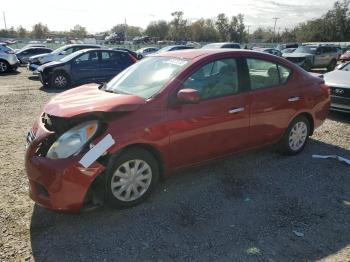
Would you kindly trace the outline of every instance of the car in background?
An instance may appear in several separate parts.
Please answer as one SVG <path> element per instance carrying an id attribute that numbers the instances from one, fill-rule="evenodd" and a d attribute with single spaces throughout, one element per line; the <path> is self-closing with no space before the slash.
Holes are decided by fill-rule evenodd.
<path id="1" fill-rule="evenodd" d="M 92 82 L 104 82 L 109 80 L 129 66 L 136 62 L 137 60 L 127 52 L 108 49 L 85 49 L 73 53 L 59 60 L 44 64 L 38 68 L 39 78 L 44 87 L 65 88 L 75 85 Z"/>
<path id="2" fill-rule="evenodd" d="M 148 55 L 152 54 L 158 51 L 160 49 L 156 47 L 143 47 L 145 48 L 141 48 L 136 51 L 137 57 L 139 59 L 141 59 Z"/>
<path id="3" fill-rule="evenodd" d="M 160 177 L 165 177 L 176 171 L 235 153 L 278 143 L 279 150 L 285 154 L 296 155 L 302 151 L 316 128 L 324 122 L 328 114 L 330 101 L 329 90 L 322 79 L 314 77 L 294 64 L 284 59 L 261 52 L 221 49 L 195 49 L 152 55 L 132 65 L 104 85 L 93 84 L 81 86 L 58 94 L 47 103 L 28 134 L 25 164 L 29 182 L 30 197 L 38 204 L 50 209 L 68 212 L 79 212 L 85 205 L 94 204 L 95 198 L 118 208 L 134 206 L 146 199 L 155 188 Z"/>
<path id="4" fill-rule="evenodd" d="M 290 49 L 292 48 L 296 49 L 301 45 L 298 43 L 288 43 L 284 44 L 281 44 L 277 45 L 276 49 L 277 49 L 281 51 L 286 49 Z"/>
<path id="5" fill-rule="evenodd" d="M 271 48 L 258 48 L 260 49 L 255 49 L 255 51 L 258 51 L 267 53 L 281 57 L 282 57 L 282 52 L 277 49 Z"/>
<path id="6" fill-rule="evenodd" d="M 168 52 L 182 50 L 190 49 L 194 49 L 194 47 L 193 46 L 183 45 L 169 45 L 171 46 L 167 46 L 162 48 L 155 53 L 159 54 L 161 53 Z"/>
<path id="7" fill-rule="evenodd" d="M 350 62 L 347 62 L 338 66 L 336 70 L 327 73 L 323 75 L 323 79 L 324 79 L 326 84 L 330 86 L 331 90 L 331 110 L 345 112 L 350 113 Z"/>
<path id="8" fill-rule="evenodd" d="M 287 53 L 292 53 L 298 48 L 286 48 L 282 50 L 281 51 L 282 54 Z"/>
<path id="9" fill-rule="evenodd" d="M 332 71 L 337 64 L 338 56 L 338 52 L 336 46 L 322 45 L 306 45 L 298 47 L 293 53 L 283 53 L 283 57 L 292 62 L 302 67 L 307 71 L 309 71 L 314 68 L 322 68 L 326 67 L 328 71 Z"/>
<path id="10" fill-rule="evenodd" d="M 118 48 L 113 48 L 113 50 L 118 50 L 127 52 L 131 55 L 136 59 L 138 59 L 137 53 L 131 50 L 130 49 L 117 47 Z"/>
<path id="11" fill-rule="evenodd" d="M 339 60 L 342 62 L 349 61 L 350 61 L 350 50 L 347 51 L 341 55 Z"/>
<path id="12" fill-rule="evenodd" d="M 214 43 L 208 44 L 203 46 L 202 49 L 212 49 L 223 48 L 227 48 L 240 49 L 241 47 L 239 43 L 225 42 L 222 42 L 218 43 Z"/>
<path id="13" fill-rule="evenodd" d="M 48 54 L 46 54 L 36 55 L 29 58 L 28 67 L 29 71 L 36 71 L 36 70 L 39 66 L 49 62 L 60 60 L 60 59 L 77 51 L 84 49 L 96 48 L 100 48 L 102 47 L 98 45 L 80 44 L 69 44 L 71 45 L 66 45 L 59 48 Z"/>
<path id="14" fill-rule="evenodd" d="M 29 48 L 18 50 L 20 51 L 16 51 L 16 55 L 21 64 L 26 64 L 29 62 L 29 58 L 36 55 L 45 54 L 51 53 L 53 50 L 49 48 L 43 47 L 27 47 Z"/>
<path id="15" fill-rule="evenodd" d="M 2 44 L 0 44 L 0 74 L 3 73 L 5 73 L 11 71 L 15 71 L 19 65 L 19 61 L 17 58 L 13 49 L 9 47 L 4 43 Z"/>

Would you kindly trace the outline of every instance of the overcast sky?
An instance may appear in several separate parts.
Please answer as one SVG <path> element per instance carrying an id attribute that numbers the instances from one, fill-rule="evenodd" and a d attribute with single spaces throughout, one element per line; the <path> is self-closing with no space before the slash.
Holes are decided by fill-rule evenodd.
<path id="1" fill-rule="evenodd" d="M 273 17 L 280 17 L 276 26 L 282 30 L 286 27 L 290 28 L 298 23 L 314 18 L 318 17 L 323 14 L 333 6 L 334 0 L 320 0 L 316 1 L 296 0 L 221 0 L 214 1 L 204 0 L 176 0 L 172 1 L 166 0 L 121 0 L 123 1 L 109 0 L 90 1 L 84 0 L 61 0 L 57 1 L 43 0 L 33 0 L 35 1 L 21 0 L 14 1 L 6 0 L 2 0 L 0 7 L 1 15 L 5 11 L 7 27 L 22 25 L 29 30 L 33 24 L 40 22 L 47 24 L 50 30 L 70 30 L 76 23 L 86 27 L 88 31 L 92 33 L 109 30 L 114 25 L 121 23 L 126 19 L 127 24 L 139 26 L 145 29 L 150 21 L 163 19 L 164 20 L 171 21 L 171 13 L 174 11 L 184 11 L 185 17 L 193 21 L 201 17 L 208 18 L 214 18 L 220 13 L 224 13 L 229 16 L 236 15 L 242 12 L 245 16 L 245 24 L 251 26 L 251 30 L 255 29 L 260 26 L 267 27 L 273 27 L 274 22 Z M 0 28 L 3 29 L 4 25 L 3 19 L 0 19 Z"/>

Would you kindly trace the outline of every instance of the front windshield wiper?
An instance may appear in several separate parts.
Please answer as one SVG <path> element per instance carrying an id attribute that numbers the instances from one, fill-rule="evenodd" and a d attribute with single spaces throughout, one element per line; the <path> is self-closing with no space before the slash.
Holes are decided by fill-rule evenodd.
<path id="1" fill-rule="evenodd" d="M 112 90 L 106 89 L 107 85 L 107 83 L 105 82 L 101 84 L 98 86 L 98 88 L 99 90 L 111 93 L 116 93 Z"/>

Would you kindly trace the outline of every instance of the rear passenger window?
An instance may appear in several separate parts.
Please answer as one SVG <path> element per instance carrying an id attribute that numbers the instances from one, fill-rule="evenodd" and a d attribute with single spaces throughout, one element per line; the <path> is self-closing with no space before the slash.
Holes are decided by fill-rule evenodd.
<path id="1" fill-rule="evenodd" d="M 101 57 L 103 61 L 111 59 L 110 58 L 110 53 L 108 52 L 102 52 L 101 55 Z"/>
<path id="2" fill-rule="evenodd" d="M 292 71 L 290 70 L 292 69 L 289 69 L 280 65 L 278 65 L 279 74 L 280 76 L 280 80 L 281 84 L 282 84 L 286 83 L 289 78 L 289 75 L 290 77 Z"/>
<path id="3" fill-rule="evenodd" d="M 280 78 L 278 69 L 277 64 L 268 61 L 255 59 L 247 59 L 247 62 L 249 71 L 251 86 L 252 90 L 279 85 L 280 83 Z"/>

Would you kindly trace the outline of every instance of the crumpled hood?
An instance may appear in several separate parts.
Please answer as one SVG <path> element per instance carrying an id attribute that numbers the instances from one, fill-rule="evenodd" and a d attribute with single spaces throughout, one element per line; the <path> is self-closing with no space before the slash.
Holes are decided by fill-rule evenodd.
<path id="1" fill-rule="evenodd" d="M 332 86 L 342 87 L 346 88 L 350 88 L 350 71 L 334 70 L 336 71 L 334 71 L 324 74 L 324 79 L 326 84 Z"/>
<path id="2" fill-rule="evenodd" d="M 298 53 L 292 52 L 294 53 L 285 53 L 284 52 L 283 57 L 287 57 L 285 58 L 290 57 L 311 57 L 314 55 L 307 53 Z"/>
<path id="3" fill-rule="evenodd" d="M 141 105 L 145 104 L 145 100 L 141 97 L 130 95 L 109 93 L 98 89 L 99 84 L 88 84 L 64 92 L 53 97 L 44 107 L 43 111 L 50 115 L 67 118 L 70 117 L 95 112 L 127 112 L 137 110 Z"/>
<path id="4" fill-rule="evenodd" d="M 45 53 L 47 54 L 42 54 L 36 55 L 29 57 L 32 59 L 41 58 L 45 58 L 52 57 L 54 56 L 50 53 Z"/>

